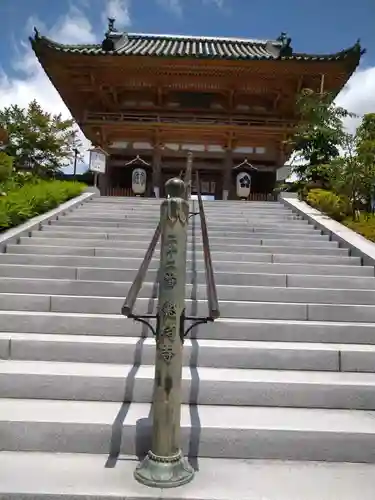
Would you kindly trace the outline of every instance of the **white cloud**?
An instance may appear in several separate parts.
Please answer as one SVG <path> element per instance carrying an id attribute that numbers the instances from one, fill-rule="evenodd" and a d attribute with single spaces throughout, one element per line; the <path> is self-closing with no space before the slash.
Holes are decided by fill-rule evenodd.
<path id="1" fill-rule="evenodd" d="M 225 5 L 225 0 L 204 0 L 204 3 L 207 4 L 213 4 L 218 8 L 221 10 L 224 9 Z"/>
<path id="2" fill-rule="evenodd" d="M 15 47 L 16 55 L 13 67 L 15 71 L 11 77 L 0 68 L 0 108 L 16 104 L 22 107 L 27 107 L 30 101 L 36 99 L 46 111 L 55 114 L 61 113 L 65 119 L 72 116 L 56 90 L 49 80 L 28 43 L 24 42 Z M 26 27 L 28 34 L 32 33 L 33 26 L 37 27 L 42 33 L 56 41 L 73 44 L 86 43 L 93 43 L 97 41 L 92 26 L 81 10 L 75 7 L 71 7 L 67 14 L 58 19 L 56 23 L 49 29 L 45 24 L 35 17 L 29 19 Z M 79 136 L 85 150 L 90 146 L 90 142 L 79 132 Z M 89 161 L 87 154 L 84 161 Z"/>
<path id="3" fill-rule="evenodd" d="M 119 29 L 130 26 L 131 22 L 130 11 L 130 0 L 105 0 L 105 8 L 103 16 L 105 19 L 110 18 L 115 18 Z"/>
<path id="4" fill-rule="evenodd" d="M 375 113 L 375 67 L 371 67 L 364 69 L 358 69 L 351 78 L 336 99 L 336 103 L 341 106 L 356 114 L 359 118 L 346 119 L 346 126 L 350 132 L 354 132 L 364 114 L 369 113 Z"/>
<path id="5" fill-rule="evenodd" d="M 182 0 L 158 0 L 158 3 L 174 13 L 179 16 L 181 16 L 183 11 Z"/>
<path id="6" fill-rule="evenodd" d="M 175 14 L 180 17 L 182 16 L 184 7 L 188 0 L 157 0 L 158 3 Z M 225 4 L 225 0 L 201 0 L 204 5 L 208 6 L 212 6 L 212 5 L 216 6 L 219 10 L 224 10 Z"/>

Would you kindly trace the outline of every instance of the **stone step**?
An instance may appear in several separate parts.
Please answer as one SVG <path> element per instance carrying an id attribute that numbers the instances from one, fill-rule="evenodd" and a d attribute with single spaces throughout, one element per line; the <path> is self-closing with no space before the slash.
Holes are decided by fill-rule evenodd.
<path id="1" fill-rule="evenodd" d="M 278 302 L 300 304 L 322 304 L 375 305 L 375 289 L 349 289 L 319 288 L 264 286 L 245 286 L 228 284 L 220 285 L 216 287 L 219 301 L 248 302 L 256 302 L 273 303 Z M 124 298 L 130 289 L 132 282 L 115 281 L 75 280 L 64 279 L 18 278 L 8 278 L 0 277 L 0 293 L 53 295 L 120 298 Z M 190 298 L 194 294 L 197 300 L 201 301 L 207 300 L 207 293 L 206 284 L 191 285 L 186 284 L 186 298 Z M 157 291 L 154 283 L 145 281 L 137 297 L 147 299 L 156 296 Z"/>
<path id="2" fill-rule="evenodd" d="M 244 207 L 228 205 L 223 205 L 220 207 L 212 207 L 204 204 L 205 213 L 224 214 L 228 211 L 234 214 L 247 213 L 258 213 L 267 214 L 272 213 L 279 214 L 284 212 L 287 213 L 294 213 L 294 211 L 282 204 L 277 204 L 272 207 L 265 207 L 260 205 Z M 88 203 L 81 206 L 78 210 L 90 210 L 100 212 L 116 211 L 135 212 L 142 210 L 149 211 L 160 207 L 164 200 L 161 200 L 156 203 L 150 204 L 149 203 L 143 204 L 118 204 L 102 206 L 103 205 L 92 203 Z M 189 205 L 190 209 L 198 211 L 199 209 L 198 203 L 191 202 Z"/>
<path id="3" fill-rule="evenodd" d="M 207 339 L 193 339 L 187 338 L 184 343 L 183 356 L 184 366 L 242 369 L 275 370 L 300 370 L 358 372 L 375 372 L 375 345 L 290 342 L 246 341 Z M 69 334 L 0 332 L 0 359 L 113 364 L 134 364 L 153 365 L 155 360 L 155 338 L 102 336 Z"/>
<path id="4" fill-rule="evenodd" d="M 33 245 L 28 245 L 27 237 L 20 244 L 12 245 L 7 245 L 7 251 L 9 254 L 46 255 L 64 255 L 87 256 L 131 258 L 139 257 L 146 252 L 144 248 L 119 248 L 114 245 L 114 247 L 97 247 L 61 246 L 45 245 L 41 246 Z M 247 253 L 211 251 L 211 257 L 214 262 L 222 260 L 227 262 L 235 257 L 235 261 L 248 262 L 251 260 L 260 262 L 287 263 L 293 262 L 298 263 L 323 264 L 348 265 L 360 265 L 361 261 L 360 257 L 353 257 L 338 255 L 333 256 L 329 255 L 313 255 L 283 254 L 251 253 L 251 256 Z M 193 252 L 190 246 L 188 250 L 188 261 L 192 261 Z M 158 259 L 160 256 L 159 247 L 156 248 L 153 258 Z"/>
<path id="5" fill-rule="evenodd" d="M 290 245 L 283 245 L 283 242 L 279 240 L 274 244 L 268 240 L 263 245 L 245 244 L 234 245 L 230 243 L 225 238 L 224 243 L 210 241 L 210 248 L 211 252 L 249 253 L 269 253 L 315 255 L 348 255 L 348 249 L 325 245 L 313 244 L 310 243 L 309 246 L 302 246 L 298 244 Z M 136 249 L 143 250 L 143 256 L 149 246 L 151 240 L 142 240 L 139 236 L 131 240 L 127 238 L 109 240 L 104 238 L 100 239 L 96 239 L 96 235 L 91 238 L 80 239 L 72 235 L 60 238 L 52 237 L 50 233 L 46 232 L 35 232 L 32 237 L 21 237 L 19 242 L 38 246 L 40 245 L 68 247 L 76 246 L 81 247 L 104 247 L 126 249 Z M 188 243 L 188 249 L 199 251 L 203 251 L 203 245 L 199 242 L 195 242 L 194 247 L 190 240 Z"/>
<path id="6" fill-rule="evenodd" d="M 213 206 L 204 202 L 203 204 L 205 212 L 209 213 L 210 212 L 219 214 L 228 211 L 235 213 L 248 212 L 254 212 L 259 211 L 263 213 L 273 212 L 278 213 L 281 211 L 292 211 L 280 203 L 275 203 L 269 206 L 265 205 L 261 202 L 255 205 L 251 204 L 242 205 L 231 204 L 226 202 L 220 206 Z M 114 210 L 121 210 L 138 211 L 142 209 L 151 209 L 157 207 L 159 207 L 164 200 L 160 199 L 152 202 L 148 200 L 143 203 L 134 203 L 133 201 L 129 202 L 107 203 L 103 206 L 102 202 L 98 202 L 92 201 L 82 206 L 82 210 L 84 208 L 101 211 Z M 189 207 L 198 209 L 198 202 L 194 200 L 190 200 Z"/>
<path id="7" fill-rule="evenodd" d="M 223 318 L 283 320 L 337 322 L 375 323 L 375 306 L 371 305 L 296 303 L 274 302 L 254 302 L 220 300 L 220 311 Z M 96 314 L 107 314 L 114 315 L 119 314 L 125 299 L 120 297 L 52 295 L 29 293 L 0 293 L 0 310 L 11 310 L 16 306 L 18 311 Z M 190 316 L 196 314 L 200 317 L 208 315 L 207 302 L 203 300 L 196 300 L 186 299 L 186 313 Z M 156 299 L 138 298 L 134 314 L 156 314 Z"/>
<path id="8" fill-rule="evenodd" d="M 134 211 L 94 211 L 89 208 L 84 210 L 83 208 L 59 215 L 59 219 L 71 218 L 76 219 L 82 218 L 90 220 L 105 221 L 110 221 L 115 219 L 121 222 L 132 220 L 140 222 L 145 221 L 158 221 L 160 216 L 160 211 L 154 209 L 150 210 L 145 209 Z M 250 219 L 255 219 L 264 214 L 264 212 L 256 212 L 229 214 L 224 212 L 219 215 L 211 213 L 205 213 L 206 219 L 214 224 L 226 223 L 230 221 L 236 224 L 240 224 Z M 287 216 L 298 218 L 292 220 L 305 220 L 297 213 L 291 211 L 285 210 L 273 214 L 266 214 L 267 217 L 283 217 Z M 190 222 L 200 223 L 200 217 L 198 211 L 194 209 L 190 211 Z"/>
<path id="9" fill-rule="evenodd" d="M 41 231 L 35 231 L 33 232 L 51 233 L 62 232 L 67 233 L 94 234 L 104 234 L 123 235 L 127 236 L 137 234 L 141 234 L 145 239 L 150 240 L 155 226 L 151 228 L 137 227 L 125 228 L 127 227 L 108 227 L 104 225 L 101 227 L 94 225 L 85 226 L 83 231 L 81 225 L 48 224 L 43 226 Z M 272 239 L 278 236 L 272 236 L 276 233 L 263 233 L 250 231 L 245 228 L 245 231 L 241 232 L 232 231 L 231 227 L 227 225 L 228 231 L 221 229 L 214 231 L 208 229 L 208 234 L 210 238 L 216 238 L 222 234 L 232 238 L 241 238 L 245 239 L 250 238 L 260 238 L 259 234 L 265 234 Z M 293 238 L 297 240 L 298 237 L 309 236 L 309 237 L 316 236 L 322 239 L 327 239 L 325 235 L 322 235 L 318 232 L 310 231 L 309 233 L 297 234 L 293 234 Z M 202 234 L 200 228 L 196 227 L 194 234 L 191 226 L 188 231 L 189 238 L 193 236 L 197 239 L 201 238 Z M 275 235 L 280 235 L 280 239 L 285 239 L 285 235 L 279 225 L 279 230 Z"/>
<path id="10" fill-rule="evenodd" d="M 371 373 L 271 370 L 235 369 L 204 367 L 192 368 L 184 366 L 182 370 L 181 397 L 182 404 L 191 404 L 225 406 L 246 406 L 349 409 L 371 410 L 375 409 L 375 374 Z M 21 360 L 1 360 L 0 365 L 0 398 L 41 399 L 72 401 L 108 401 L 113 402 L 130 401 L 134 403 L 152 403 L 154 378 L 155 369 L 153 365 L 142 365 L 136 368 L 132 365 L 119 364 L 58 362 Z"/>
<path id="11" fill-rule="evenodd" d="M 222 317 L 214 322 L 196 327 L 191 334 L 195 338 L 214 340 L 287 342 L 299 342 L 351 344 L 362 344 L 375 345 L 374 328 L 373 323 L 342 321 L 324 321 L 252 319 L 234 319 Z M 43 333 L 48 334 L 135 337 L 151 335 L 147 327 L 117 314 L 66 313 L 27 311 L 16 311 L 9 308 L 9 310 L 0 311 L 0 323 L 2 332 L 29 333 Z"/>
<path id="12" fill-rule="evenodd" d="M 110 500 L 158 500 L 163 499 L 186 500 L 233 500 L 233 485 L 235 484 L 235 500 L 248 500 L 251 491 L 251 500 L 348 500 L 373 500 L 375 466 L 371 464 L 357 463 L 335 463 L 262 460 L 218 459 L 201 458 L 191 462 L 200 469 L 191 483 L 178 489 L 164 490 L 144 486 L 137 483 L 133 477 L 133 473 L 138 461 L 135 457 L 121 456 L 111 468 L 103 466 L 108 460 L 108 455 L 1 452 L 0 457 L 0 496 L 7 500 L 45 500 L 49 499 L 74 500 L 81 498 L 87 500 L 109 500 L 108 491 L 110 491 Z"/>
<path id="13" fill-rule="evenodd" d="M 191 456 L 224 458 L 301 460 L 353 462 L 375 462 L 375 425 L 374 412 L 355 410 L 221 406 L 219 412 L 217 406 L 201 405 L 194 407 L 181 405 L 181 439 L 183 452 Z M 150 447 L 150 404 L 105 402 L 2 399 L 0 403 L 0 430 L 3 451 L 32 451 L 36 452 L 112 454 L 117 452 L 131 455 L 144 454 Z"/>
<path id="14" fill-rule="evenodd" d="M 273 212 L 253 211 L 243 212 L 224 211 L 219 213 L 211 212 L 205 212 L 205 219 L 211 223 L 224 223 L 233 222 L 238 224 L 244 221 L 252 221 L 256 222 L 260 219 L 264 219 L 265 221 L 280 220 L 286 223 L 291 224 L 299 222 L 307 225 L 310 223 L 299 214 L 291 211 L 281 211 Z M 159 207 L 150 209 L 142 208 L 135 210 L 92 210 L 90 207 L 86 209 L 78 209 L 68 212 L 64 212 L 59 215 L 59 219 L 63 219 L 66 217 L 80 218 L 78 217 L 103 220 L 118 218 L 123 221 L 128 220 L 135 220 L 141 222 L 147 220 L 157 222 L 160 216 L 160 212 Z M 189 213 L 190 217 L 190 223 L 195 222 L 200 224 L 200 217 L 198 208 L 191 208 Z"/>
<path id="15" fill-rule="evenodd" d="M 298 236 L 306 234 L 314 234 L 321 235 L 320 231 L 316 229 L 311 225 L 306 225 L 294 227 L 282 227 L 279 225 L 263 225 L 237 224 L 233 222 L 229 222 L 225 224 L 209 223 L 208 221 L 208 231 L 210 235 L 219 231 L 249 233 L 263 233 L 268 234 L 279 233 Z M 136 221 L 131 220 L 127 222 L 115 222 L 111 221 L 98 223 L 89 219 L 81 219 L 81 218 L 76 221 L 71 219 L 65 220 L 63 225 L 73 225 L 103 227 L 107 227 L 107 225 L 114 227 L 117 225 L 120 227 L 133 228 L 137 224 L 141 228 L 151 230 L 156 228 L 158 221 L 146 222 L 139 223 Z M 193 232 L 193 227 L 196 234 L 199 234 L 201 230 L 201 224 L 190 225 L 189 232 Z M 57 225 L 63 221 L 59 220 L 57 221 L 51 221 L 51 225 Z"/>
<path id="16" fill-rule="evenodd" d="M 318 231 L 308 226 L 301 230 L 296 230 L 285 231 L 280 227 L 262 231 L 256 230 L 250 226 L 235 227 L 229 224 L 224 226 L 212 226 L 208 227 L 208 234 L 210 238 L 222 234 L 238 238 L 238 237 L 277 238 L 285 239 L 285 235 L 289 235 L 297 240 L 298 238 L 319 239 L 329 239 L 329 235 L 323 235 Z M 128 234 L 142 234 L 147 239 L 151 231 L 155 229 L 156 225 L 152 224 L 147 225 L 143 224 L 137 228 L 134 227 L 135 223 L 130 221 L 129 224 L 113 222 L 104 222 L 98 223 L 84 220 L 76 221 L 67 220 L 65 221 L 59 220 L 57 221 L 52 221 L 48 230 L 61 226 L 62 227 L 68 226 L 83 227 L 91 232 L 100 232 L 100 229 L 112 228 L 121 229 Z M 188 229 L 188 235 L 194 234 L 196 238 L 201 237 L 201 230 L 200 226 L 196 226 L 193 233 L 193 226 Z"/>
<path id="17" fill-rule="evenodd" d="M 274 263 L 258 262 L 254 258 L 254 262 L 228 261 L 213 261 L 215 273 L 223 272 L 259 274 L 287 274 L 310 275 L 347 276 L 374 276 L 374 269 L 369 266 L 337 265 L 319 264 L 291 263 Z M 67 255 L 46 255 L 0 254 L 0 264 L 11 264 L 49 266 L 57 266 L 111 269 L 137 269 L 142 262 L 142 258 L 98 257 Z M 203 260 L 196 260 L 194 264 L 194 270 L 199 271 L 203 271 L 205 267 Z M 159 260 L 155 257 L 150 264 L 150 270 L 157 270 L 159 266 Z M 187 267 L 188 272 L 192 270 L 193 265 L 190 261 Z"/>
<path id="18" fill-rule="evenodd" d="M 224 214 L 228 211 L 234 214 L 251 213 L 257 213 L 259 212 L 265 214 L 273 213 L 277 214 L 284 213 L 288 213 L 292 214 L 296 212 L 283 204 L 279 203 L 271 207 L 266 207 L 261 205 L 255 206 L 242 206 L 223 205 L 220 207 L 214 207 L 204 204 L 205 213 Z M 77 208 L 80 212 L 86 210 L 91 212 L 106 213 L 110 211 L 116 211 L 130 213 L 143 211 L 150 212 L 156 208 L 159 208 L 164 200 L 160 200 L 153 204 L 125 204 L 122 206 L 118 204 L 102 206 L 103 205 L 92 203 L 86 203 Z M 189 205 L 190 210 L 198 211 L 199 209 L 198 203 L 191 202 Z"/>
<path id="19" fill-rule="evenodd" d="M 313 229 L 313 226 L 306 220 L 299 218 L 288 221 L 288 220 L 273 222 L 275 221 L 261 220 L 258 218 L 242 218 L 239 222 L 239 217 L 221 217 L 219 220 L 214 217 L 206 217 L 207 226 L 210 227 L 221 225 L 227 226 L 232 224 L 237 227 L 244 224 L 249 227 L 279 228 L 281 224 L 286 229 L 302 230 Z M 155 216 L 155 212 L 153 215 L 148 216 L 143 213 L 141 218 L 139 215 L 125 218 L 125 216 L 121 218 L 121 214 L 116 217 L 120 217 L 122 222 L 130 222 L 144 226 L 146 224 L 155 227 L 159 221 L 159 216 Z M 193 222 L 195 219 L 195 226 L 200 227 L 200 221 L 196 219 L 190 218 L 189 227 L 193 226 Z M 89 217 L 82 214 L 79 218 L 87 219 Z M 70 216 L 59 217 L 59 220 L 64 220 Z"/>
<path id="20" fill-rule="evenodd" d="M 209 235 L 209 240 L 210 246 L 219 244 L 224 237 L 226 246 L 261 245 L 290 246 L 324 248 L 338 248 L 338 242 L 328 240 L 328 238 L 317 236 L 319 237 L 288 238 L 284 235 L 266 235 L 266 237 L 252 233 L 246 236 L 236 237 L 228 233 L 217 233 L 217 236 Z M 151 240 L 151 235 L 140 230 L 137 233 L 136 230 L 128 234 L 119 232 L 117 233 L 112 232 L 106 233 L 93 231 L 89 231 L 89 227 L 84 230 L 88 232 L 70 231 L 70 227 L 68 232 L 62 231 L 45 230 L 36 232 L 32 232 L 32 236 L 37 236 L 47 238 L 69 238 L 90 239 L 122 241 L 135 240 L 142 240 L 147 247 Z M 188 243 L 202 246 L 202 237 L 197 235 L 195 236 L 188 234 Z"/>
<path id="21" fill-rule="evenodd" d="M 371 290 L 375 290 L 375 281 L 373 277 L 355 277 L 316 275 L 271 274 L 247 273 L 217 272 L 215 276 L 216 285 L 262 286 L 301 288 L 313 288 Z M 135 279 L 138 270 L 135 265 L 133 269 L 111 269 L 87 267 L 82 268 L 76 267 L 42 266 L 7 264 L 0 264 L 0 277 L 11 278 L 52 279 L 116 282 L 120 281 L 131 282 Z M 195 273 L 187 272 L 187 283 L 195 282 L 201 285 L 206 285 L 205 271 L 202 269 Z M 156 279 L 156 269 L 147 273 L 146 280 L 153 283 Z"/>

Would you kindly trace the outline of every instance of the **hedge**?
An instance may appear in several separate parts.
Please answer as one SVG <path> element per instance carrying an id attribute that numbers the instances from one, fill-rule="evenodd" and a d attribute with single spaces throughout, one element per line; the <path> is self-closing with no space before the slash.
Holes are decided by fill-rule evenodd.
<path id="1" fill-rule="evenodd" d="M 57 207 L 62 203 L 81 194 L 86 186 L 85 184 L 73 182 L 50 180 L 52 181 L 40 181 L 36 184 L 27 184 L 20 188 L 9 191 L 0 198 L 0 231 L 16 226 L 35 216 L 42 214 Z"/>
<path id="2" fill-rule="evenodd" d="M 349 200 L 343 196 L 339 196 L 333 192 L 322 189 L 313 189 L 308 192 L 306 199 L 308 204 L 329 216 L 330 217 L 338 221 L 344 220 L 347 216 L 350 210 Z"/>
<path id="3" fill-rule="evenodd" d="M 358 219 L 354 221 L 350 218 L 349 218 L 342 222 L 348 227 L 366 238 L 371 241 L 375 242 L 375 216 L 370 214 L 364 215 L 366 214 L 361 214 Z"/>

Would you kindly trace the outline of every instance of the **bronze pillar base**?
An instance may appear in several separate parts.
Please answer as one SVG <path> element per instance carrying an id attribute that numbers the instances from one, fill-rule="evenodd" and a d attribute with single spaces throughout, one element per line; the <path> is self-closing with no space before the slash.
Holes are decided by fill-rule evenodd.
<path id="1" fill-rule="evenodd" d="M 134 472 L 135 479 L 142 484 L 152 487 L 165 488 L 171 488 L 181 486 L 190 482 L 194 476 L 194 470 L 190 465 L 186 458 L 182 455 L 181 451 L 174 456 L 166 457 L 157 456 L 150 450 L 144 460 L 139 464 Z"/>

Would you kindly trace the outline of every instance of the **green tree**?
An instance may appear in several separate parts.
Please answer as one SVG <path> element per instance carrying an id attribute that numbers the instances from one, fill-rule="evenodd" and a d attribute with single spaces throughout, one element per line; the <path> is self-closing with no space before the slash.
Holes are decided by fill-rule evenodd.
<path id="1" fill-rule="evenodd" d="M 348 133 L 346 134 L 342 144 L 343 148 L 341 155 L 336 157 L 329 163 L 319 168 L 324 169 L 326 177 L 328 178 L 331 189 L 338 194 L 346 196 L 350 205 L 353 220 L 355 217 L 357 208 L 359 208 L 360 203 L 363 192 L 363 170 L 356 151 L 356 136 Z"/>
<path id="2" fill-rule="evenodd" d="M 13 164 L 13 158 L 1 151 L 0 152 L 0 184 L 8 180 L 12 174 Z"/>
<path id="3" fill-rule="evenodd" d="M 364 207 L 367 213 L 372 212 L 372 202 L 374 198 L 375 182 L 375 114 L 371 115 L 365 115 L 355 134 L 346 133 L 342 145 L 343 149 L 340 155 L 332 160 L 329 164 L 319 167 L 325 169 L 326 174 L 334 191 L 339 194 L 344 195 L 350 200 L 353 219 L 356 217 L 356 211 Z"/>
<path id="4" fill-rule="evenodd" d="M 329 164 L 331 160 L 340 156 L 340 151 L 343 147 L 346 141 L 346 134 L 344 128 L 343 119 L 350 116 L 355 116 L 345 109 L 334 104 L 333 100 L 334 96 L 330 93 L 324 93 L 320 94 L 310 90 L 304 90 L 297 99 L 297 109 L 300 121 L 290 142 L 294 148 L 294 154 L 305 160 L 304 164 L 297 165 L 293 167 L 293 171 L 297 174 L 300 179 L 306 182 L 315 182 L 320 181 L 324 186 L 328 181 L 326 171 L 320 166 Z"/>
<path id="5" fill-rule="evenodd" d="M 359 161 L 362 165 L 364 180 L 364 190 L 367 203 L 367 212 L 372 211 L 372 206 L 375 195 L 375 113 L 372 113 L 364 115 L 362 122 L 358 128 L 356 134 L 356 141 L 357 153 Z"/>
<path id="6" fill-rule="evenodd" d="M 74 121 L 70 119 L 63 119 L 61 115 L 53 115 L 44 111 L 34 99 L 25 110 L 15 104 L 0 111 L 0 127 L 4 128 L 8 135 L 8 143 L 3 147 L 3 151 L 14 158 L 14 166 L 17 170 L 22 169 L 28 169 L 37 175 L 44 177 L 52 176 L 63 167 L 71 163 L 73 156 L 73 149 L 79 147 L 75 134 Z"/>

